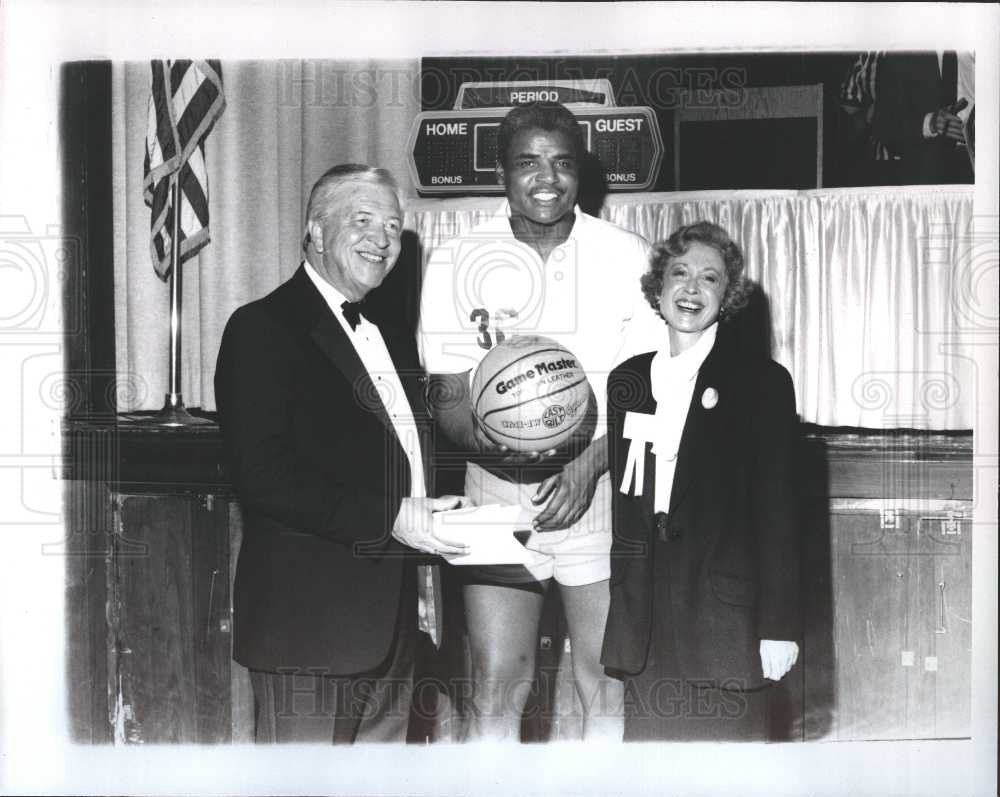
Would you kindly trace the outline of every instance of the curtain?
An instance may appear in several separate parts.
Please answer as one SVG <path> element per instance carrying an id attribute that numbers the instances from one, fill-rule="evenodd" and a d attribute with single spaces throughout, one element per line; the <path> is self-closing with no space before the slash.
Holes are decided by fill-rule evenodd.
<path id="1" fill-rule="evenodd" d="M 961 283 L 970 277 L 968 257 L 973 210 L 972 187 L 929 187 L 838 189 L 794 193 L 744 192 L 652 197 L 639 203 L 615 202 L 603 215 L 655 241 L 663 238 L 679 226 L 702 218 L 716 222 L 729 231 L 744 252 L 748 276 L 761 286 L 770 310 L 773 356 L 792 373 L 801 419 L 822 425 L 890 428 L 967 429 L 974 424 L 975 376 L 966 352 L 947 348 L 963 325 Z"/>
<path id="2" fill-rule="evenodd" d="M 975 425 L 975 374 L 970 352 L 956 342 L 956 334 L 974 324 L 972 301 L 976 264 L 972 251 L 973 187 L 928 186 L 801 191 L 726 191 L 608 196 L 600 216 L 655 242 L 665 238 L 678 227 L 704 218 L 725 227 L 744 251 L 747 275 L 758 284 L 767 301 L 771 356 L 791 371 L 801 420 L 822 425 L 878 428 L 967 429 Z M 409 225 L 419 237 L 424 252 L 480 222 L 497 200 L 416 200 L 409 203 Z"/>
<path id="3" fill-rule="evenodd" d="M 610 195 L 600 215 L 655 242 L 683 224 L 706 218 L 725 227 L 745 252 L 748 276 L 759 284 L 766 303 L 771 355 L 791 371 L 801 420 L 822 425 L 883 428 L 972 429 L 975 416 L 975 366 L 956 333 L 973 327 L 976 259 L 971 250 L 972 186 L 914 186 L 806 191 L 744 191 Z M 419 62 L 369 62 L 222 63 L 228 107 L 207 143 L 212 242 L 184 272 L 182 389 L 187 405 L 214 409 L 212 381 L 221 331 L 235 307 L 264 295 L 290 276 L 299 263 L 304 204 L 313 181 L 331 164 L 353 160 L 389 167 L 409 197 L 406 215 L 417 253 L 403 257 L 384 288 L 404 294 L 419 290 L 419 267 L 434 246 L 480 222 L 499 205 L 499 198 L 416 199 L 403 146 L 419 106 Z M 117 66 L 115 76 L 116 263 L 116 334 L 120 410 L 159 409 L 167 387 L 167 287 L 154 276 L 149 255 L 149 216 L 141 197 L 142 162 L 149 81 L 148 63 Z M 412 310 L 416 296 L 402 302 Z"/>

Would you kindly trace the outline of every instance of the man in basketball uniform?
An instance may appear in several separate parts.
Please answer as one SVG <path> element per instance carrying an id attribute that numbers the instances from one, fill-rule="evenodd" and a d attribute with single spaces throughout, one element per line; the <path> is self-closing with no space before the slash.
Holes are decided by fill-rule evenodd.
<path id="1" fill-rule="evenodd" d="M 473 690 L 468 734 L 471 738 L 516 739 L 534 673 L 534 658 L 544 594 L 552 578 L 559 584 L 572 648 L 573 674 L 584 711 L 584 738 L 621 738 L 621 684 L 605 675 L 599 656 L 609 603 L 610 487 L 604 431 L 606 377 L 614 365 L 634 353 L 655 349 L 663 328 L 642 298 L 639 281 L 647 266 L 648 243 L 639 236 L 584 214 L 576 207 L 583 142 L 575 116 L 559 103 L 535 103 L 511 109 L 498 132 L 497 174 L 507 198 L 496 214 L 471 230 L 437 247 L 429 257 L 422 294 L 419 342 L 424 366 L 430 376 L 429 402 L 442 432 L 468 455 L 464 492 L 475 504 L 518 504 L 538 512 L 527 547 L 535 555 L 528 566 L 495 566 L 461 570 L 472 659 Z M 515 456 L 486 437 L 474 420 L 469 399 L 470 377 L 487 352 L 510 335 L 530 335 L 552 337 L 573 353 L 586 371 L 596 399 L 596 432 L 571 449 L 542 456 Z"/>

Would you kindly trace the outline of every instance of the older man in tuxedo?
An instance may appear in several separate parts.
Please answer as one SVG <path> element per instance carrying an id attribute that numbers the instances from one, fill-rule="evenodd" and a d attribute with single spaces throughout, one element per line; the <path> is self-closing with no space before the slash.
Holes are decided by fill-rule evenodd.
<path id="1" fill-rule="evenodd" d="M 413 653 L 418 631 L 418 588 L 432 585 L 416 554 L 461 553 L 465 548 L 434 536 L 431 513 L 457 505 L 457 498 L 433 499 L 426 496 L 424 419 L 420 373 L 412 337 L 366 318 L 363 300 L 393 269 L 401 248 L 402 216 L 396 186 L 387 171 L 349 163 L 331 168 L 315 183 L 308 202 L 303 262 L 293 276 L 269 295 L 236 310 L 224 331 L 215 379 L 220 420 L 243 513 L 244 533 L 234 588 L 234 658 L 251 670 L 259 742 L 350 742 L 361 740 L 404 741 L 412 687 Z"/>

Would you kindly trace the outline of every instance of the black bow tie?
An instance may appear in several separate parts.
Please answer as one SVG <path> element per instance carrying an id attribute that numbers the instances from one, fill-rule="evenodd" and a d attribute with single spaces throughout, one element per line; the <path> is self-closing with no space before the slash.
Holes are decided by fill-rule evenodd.
<path id="1" fill-rule="evenodd" d="M 358 302 L 353 302 L 345 301 L 340 305 L 344 316 L 353 331 L 357 329 L 360 319 L 363 314 L 366 318 L 370 318 L 368 305 L 363 300 Z"/>

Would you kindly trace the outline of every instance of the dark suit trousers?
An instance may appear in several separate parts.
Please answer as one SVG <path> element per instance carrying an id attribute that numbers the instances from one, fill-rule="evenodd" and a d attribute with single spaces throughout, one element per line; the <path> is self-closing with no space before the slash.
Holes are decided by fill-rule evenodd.
<path id="1" fill-rule="evenodd" d="M 676 647 L 685 644 L 684 639 L 675 638 L 669 593 L 669 545 L 658 540 L 654 544 L 653 612 L 650 645 L 646 664 L 641 674 L 625 677 L 625 741 L 765 741 L 767 736 L 769 687 L 753 691 L 723 690 L 686 680 L 675 655 Z"/>
<path id="2" fill-rule="evenodd" d="M 416 567 L 409 563 L 405 568 L 394 640 L 388 659 L 376 670 L 351 676 L 336 676 L 336 662 L 331 662 L 328 673 L 312 669 L 274 673 L 250 670 L 255 706 L 255 741 L 259 743 L 300 743 L 351 744 L 355 742 L 405 742 L 412 698 L 414 662 L 417 639 Z"/>

